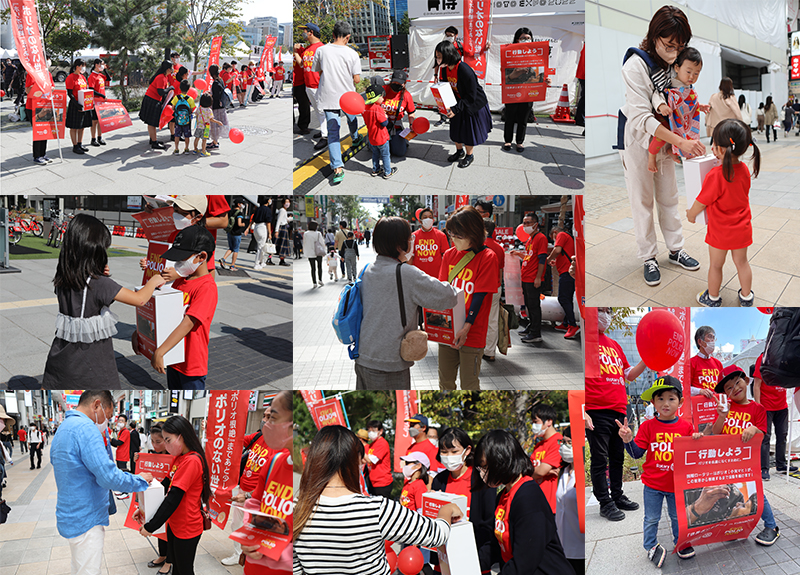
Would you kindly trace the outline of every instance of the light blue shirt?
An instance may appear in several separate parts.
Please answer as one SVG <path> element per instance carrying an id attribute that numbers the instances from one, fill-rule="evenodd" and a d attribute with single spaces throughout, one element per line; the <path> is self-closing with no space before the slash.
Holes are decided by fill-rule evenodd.
<path id="1" fill-rule="evenodd" d="M 60 535 L 68 539 L 82 535 L 97 525 L 109 526 L 109 490 L 128 492 L 145 491 L 149 484 L 137 476 L 122 471 L 111 461 L 98 428 L 89 417 L 77 410 L 69 410 L 53 438 L 50 453 L 50 459 L 53 466 L 58 491 L 56 512 L 57 528 Z"/>

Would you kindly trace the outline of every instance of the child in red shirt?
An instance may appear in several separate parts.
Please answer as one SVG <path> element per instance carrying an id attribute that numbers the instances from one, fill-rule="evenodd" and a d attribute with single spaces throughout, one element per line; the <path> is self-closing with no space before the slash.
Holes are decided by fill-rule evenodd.
<path id="1" fill-rule="evenodd" d="M 421 514 L 422 506 L 422 495 L 428 491 L 428 470 L 430 465 L 430 461 L 427 455 L 419 451 L 415 451 L 399 458 L 404 461 L 403 472 L 405 480 L 400 497 L 400 503 L 404 506 Z"/>
<path id="2" fill-rule="evenodd" d="M 388 126 L 388 119 L 381 105 L 383 101 L 384 90 L 382 85 L 371 84 L 366 91 L 366 106 L 363 115 L 368 131 L 368 140 L 372 150 L 373 164 L 372 177 L 380 176 L 384 179 L 388 179 L 397 172 L 397 168 L 391 166 Z M 379 168 L 383 160 L 383 171 Z"/>
<path id="3" fill-rule="evenodd" d="M 714 168 L 705 176 L 702 188 L 691 208 L 687 212 L 687 219 L 694 224 L 698 214 L 705 209 L 707 214 L 708 226 L 705 240 L 708 245 L 710 260 L 708 276 L 708 289 L 697 295 L 697 302 L 706 307 L 721 307 L 720 289 L 722 280 L 722 269 L 729 250 L 736 268 L 741 288 L 738 293 L 740 307 L 753 307 L 754 296 L 751 290 L 752 272 L 747 257 L 747 247 L 752 244 L 752 228 L 749 202 L 750 174 L 747 165 L 739 160 L 752 145 L 754 166 L 753 177 L 757 177 L 760 167 L 760 152 L 753 140 L 749 126 L 740 120 L 728 119 L 719 123 L 714 129 L 711 148 L 715 156 L 722 161 L 722 165 Z"/>
<path id="4" fill-rule="evenodd" d="M 184 292 L 185 315 L 183 320 L 167 339 L 154 352 L 151 364 L 159 373 L 167 373 L 168 389 L 204 389 L 208 368 L 208 349 L 210 325 L 214 315 L 218 299 L 217 288 L 214 278 L 209 272 L 206 262 L 215 249 L 215 243 L 212 235 L 205 227 L 198 225 L 191 225 L 177 234 L 170 249 L 163 254 L 163 259 L 175 262 L 174 269 L 181 277 L 173 282 L 172 287 Z M 184 362 L 165 367 L 164 362 L 164 355 L 185 337 Z"/>
<path id="5" fill-rule="evenodd" d="M 666 550 L 657 542 L 657 534 L 664 500 L 666 499 L 670 518 L 674 543 L 677 544 L 679 529 L 675 500 L 675 491 L 673 475 L 673 441 L 676 436 L 691 436 L 695 439 L 702 438 L 702 433 L 693 433 L 693 425 L 685 419 L 677 417 L 678 408 L 683 404 L 682 385 L 676 377 L 665 376 L 656 380 L 651 388 L 645 391 L 641 396 L 643 401 L 652 402 L 656 414 L 655 418 L 642 422 L 634 439 L 626 418 L 623 425 L 618 422 L 619 433 L 629 454 L 637 459 L 647 454 L 642 473 L 642 481 L 644 485 L 644 547 L 648 552 L 648 558 L 658 567 L 662 566 L 666 557 Z M 681 559 L 687 559 L 695 555 L 693 548 L 689 546 L 676 552 Z"/>

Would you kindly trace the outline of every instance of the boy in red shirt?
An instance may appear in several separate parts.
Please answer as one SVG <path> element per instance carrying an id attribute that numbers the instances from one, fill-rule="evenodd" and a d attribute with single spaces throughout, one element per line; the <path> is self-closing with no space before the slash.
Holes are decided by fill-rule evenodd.
<path id="1" fill-rule="evenodd" d="M 547 253 L 547 238 L 543 233 L 539 233 L 538 221 L 534 214 L 528 213 L 523 217 L 523 229 L 529 236 L 523 252 L 517 251 L 511 252 L 522 260 L 521 276 L 524 300 L 529 319 L 528 326 L 518 332 L 523 338 L 522 343 L 541 343 L 541 304 L 540 297 L 542 290 L 542 283 L 545 274 Z"/>
<path id="2" fill-rule="evenodd" d="M 776 438 L 776 472 L 785 474 L 787 470 L 786 451 L 786 443 L 788 427 L 788 409 L 786 388 L 769 385 L 763 382 L 760 370 L 762 362 L 763 352 L 757 359 L 751 373 L 753 380 L 753 396 L 756 403 L 760 403 L 767 410 L 767 428 L 763 439 L 761 451 L 762 471 L 762 480 L 769 480 L 771 427 L 774 427 Z M 789 465 L 789 471 L 795 472 L 799 469 L 795 466 Z"/>
<path id="3" fill-rule="evenodd" d="M 717 434 L 741 435 L 743 443 L 749 441 L 758 433 L 765 433 L 767 429 L 767 418 L 766 409 L 760 404 L 747 399 L 747 387 L 750 380 L 741 369 L 734 364 L 724 369 L 722 378 L 713 390 L 717 393 L 724 393 L 729 401 L 727 406 L 720 402 L 717 408 L 718 417 L 713 426 L 712 433 Z M 780 535 L 771 507 L 765 494 L 762 515 L 765 528 L 755 537 L 756 543 L 766 546 L 772 546 Z M 703 509 L 699 513 L 693 508 L 689 510 L 696 517 L 703 514 Z"/>
<path id="4" fill-rule="evenodd" d="M 363 115 L 368 131 L 368 140 L 372 150 L 373 166 L 372 177 L 380 176 L 384 179 L 388 179 L 397 172 L 397 167 L 391 167 L 388 125 L 388 119 L 381 105 L 383 101 L 384 89 L 379 85 L 371 84 L 366 90 L 366 106 Z M 383 160 L 383 171 L 379 168 Z"/>
<path id="5" fill-rule="evenodd" d="M 368 442 L 366 457 L 369 470 L 370 481 L 372 488 L 370 493 L 389 499 L 391 495 L 393 478 L 391 471 L 392 458 L 389 445 L 385 438 L 383 425 L 377 420 L 372 420 L 367 424 Z"/>
<path id="6" fill-rule="evenodd" d="M 559 450 L 559 441 L 564 437 L 553 428 L 557 414 L 552 406 L 545 404 L 540 404 L 533 410 L 533 423 L 532 430 L 536 443 L 531 459 L 534 469 L 533 477 L 539 485 L 554 513 L 556 513 L 556 494 L 558 483 L 558 472 L 561 462 L 561 456 Z"/>
<path id="7" fill-rule="evenodd" d="M 163 259 L 175 262 L 174 269 L 181 277 L 173 282 L 172 287 L 184 292 L 185 316 L 181 323 L 154 353 L 150 364 L 160 373 L 167 373 L 168 389 L 204 389 L 208 368 L 208 349 L 210 325 L 215 312 L 218 298 L 217 287 L 213 277 L 209 272 L 206 262 L 215 249 L 215 242 L 210 232 L 201 225 L 191 225 L 184 229 L 175 237 L 172 247 L 163 254 Z M 165 367 L 163 359 L 165 354 L 185 338 L 185 357 L 184 362 Z"/>
<path id="8" fill-rule="evenodd" d="M 642 470 L 643 494 L 645 511 L 644 518 L 644 547 L 648 552 L 649 559 L 659 568 L 663 565 L 666 555 L 666 549 L 656 540 L 664 500 L 666 499 L 670 518 L 674 543 L 678 544 L 679 528 L 675 500 L 675 491 L 673 473 L 673 441 L 676 436 L 691 436 L 696 439 L 702 438 L 703 434 L 693 432 L 693 427 L 690 422 L 677 416 L 677 412 L 683 401 L 680 380 L 671 376 L 665 376 L 656 380 L 651 388 L 645 391 L 641 396 L 643 401 L 652 403 L 656 414 L 655 418 L 642 422 L 634 439 L 626 418 L 623 424 L 617 422 L 620 436 L 625 443 L 626 449 L 631 456 L 637 459 L 647 454 Z M 689 546 L 676 552 L 681 559 L 687 559 L 695 555 L 694 549 Z"/>
<path id="9" fill-rule="evenodd" d="M 560 227 L 555 227 L 549 232 L 554 242 L 554 247 L 547 258 L 547 263 L 555 266 L 559 277 L 558 294 L 558 300 L 565 313 L 565 321 L 562 327 L 557 325 L 556 329 L 566 329 L 565 339 L 575 339 L 580 331 L 575 318 L 573 302 L 573 298 L 575 291 L 575 280 L 569 273 L 571 259 L 575 254 L 575 239 Z"/>

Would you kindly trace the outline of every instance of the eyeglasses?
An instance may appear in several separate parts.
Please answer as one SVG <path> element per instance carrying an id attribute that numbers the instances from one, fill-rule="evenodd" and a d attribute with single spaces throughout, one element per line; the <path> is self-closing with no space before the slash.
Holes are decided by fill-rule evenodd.
<path id="1" fill-rule="evenodd" d="M 673 45 L 675 44 L 667 44 L 663 39 L 659 39 L 667 53 L 672 53 L 679 52 L 685 48 L 686 44 Z"/>

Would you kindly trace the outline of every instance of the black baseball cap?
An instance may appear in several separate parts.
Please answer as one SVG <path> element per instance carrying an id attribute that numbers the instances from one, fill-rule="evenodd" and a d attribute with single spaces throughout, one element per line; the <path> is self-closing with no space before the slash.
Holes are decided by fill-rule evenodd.
<path id="1" fill-rule="evenodd" d="M 209 260 L 215 249 L 215 242 L 213 236 L 204 226 L 196 224 L 188 227 L 180 231 L 175 238 L 173 242 L 172 247 L 165 252 L 162 257 L 166 260 L 173 261 L 183 261 L 200 252 L 206 252 Z"/>

